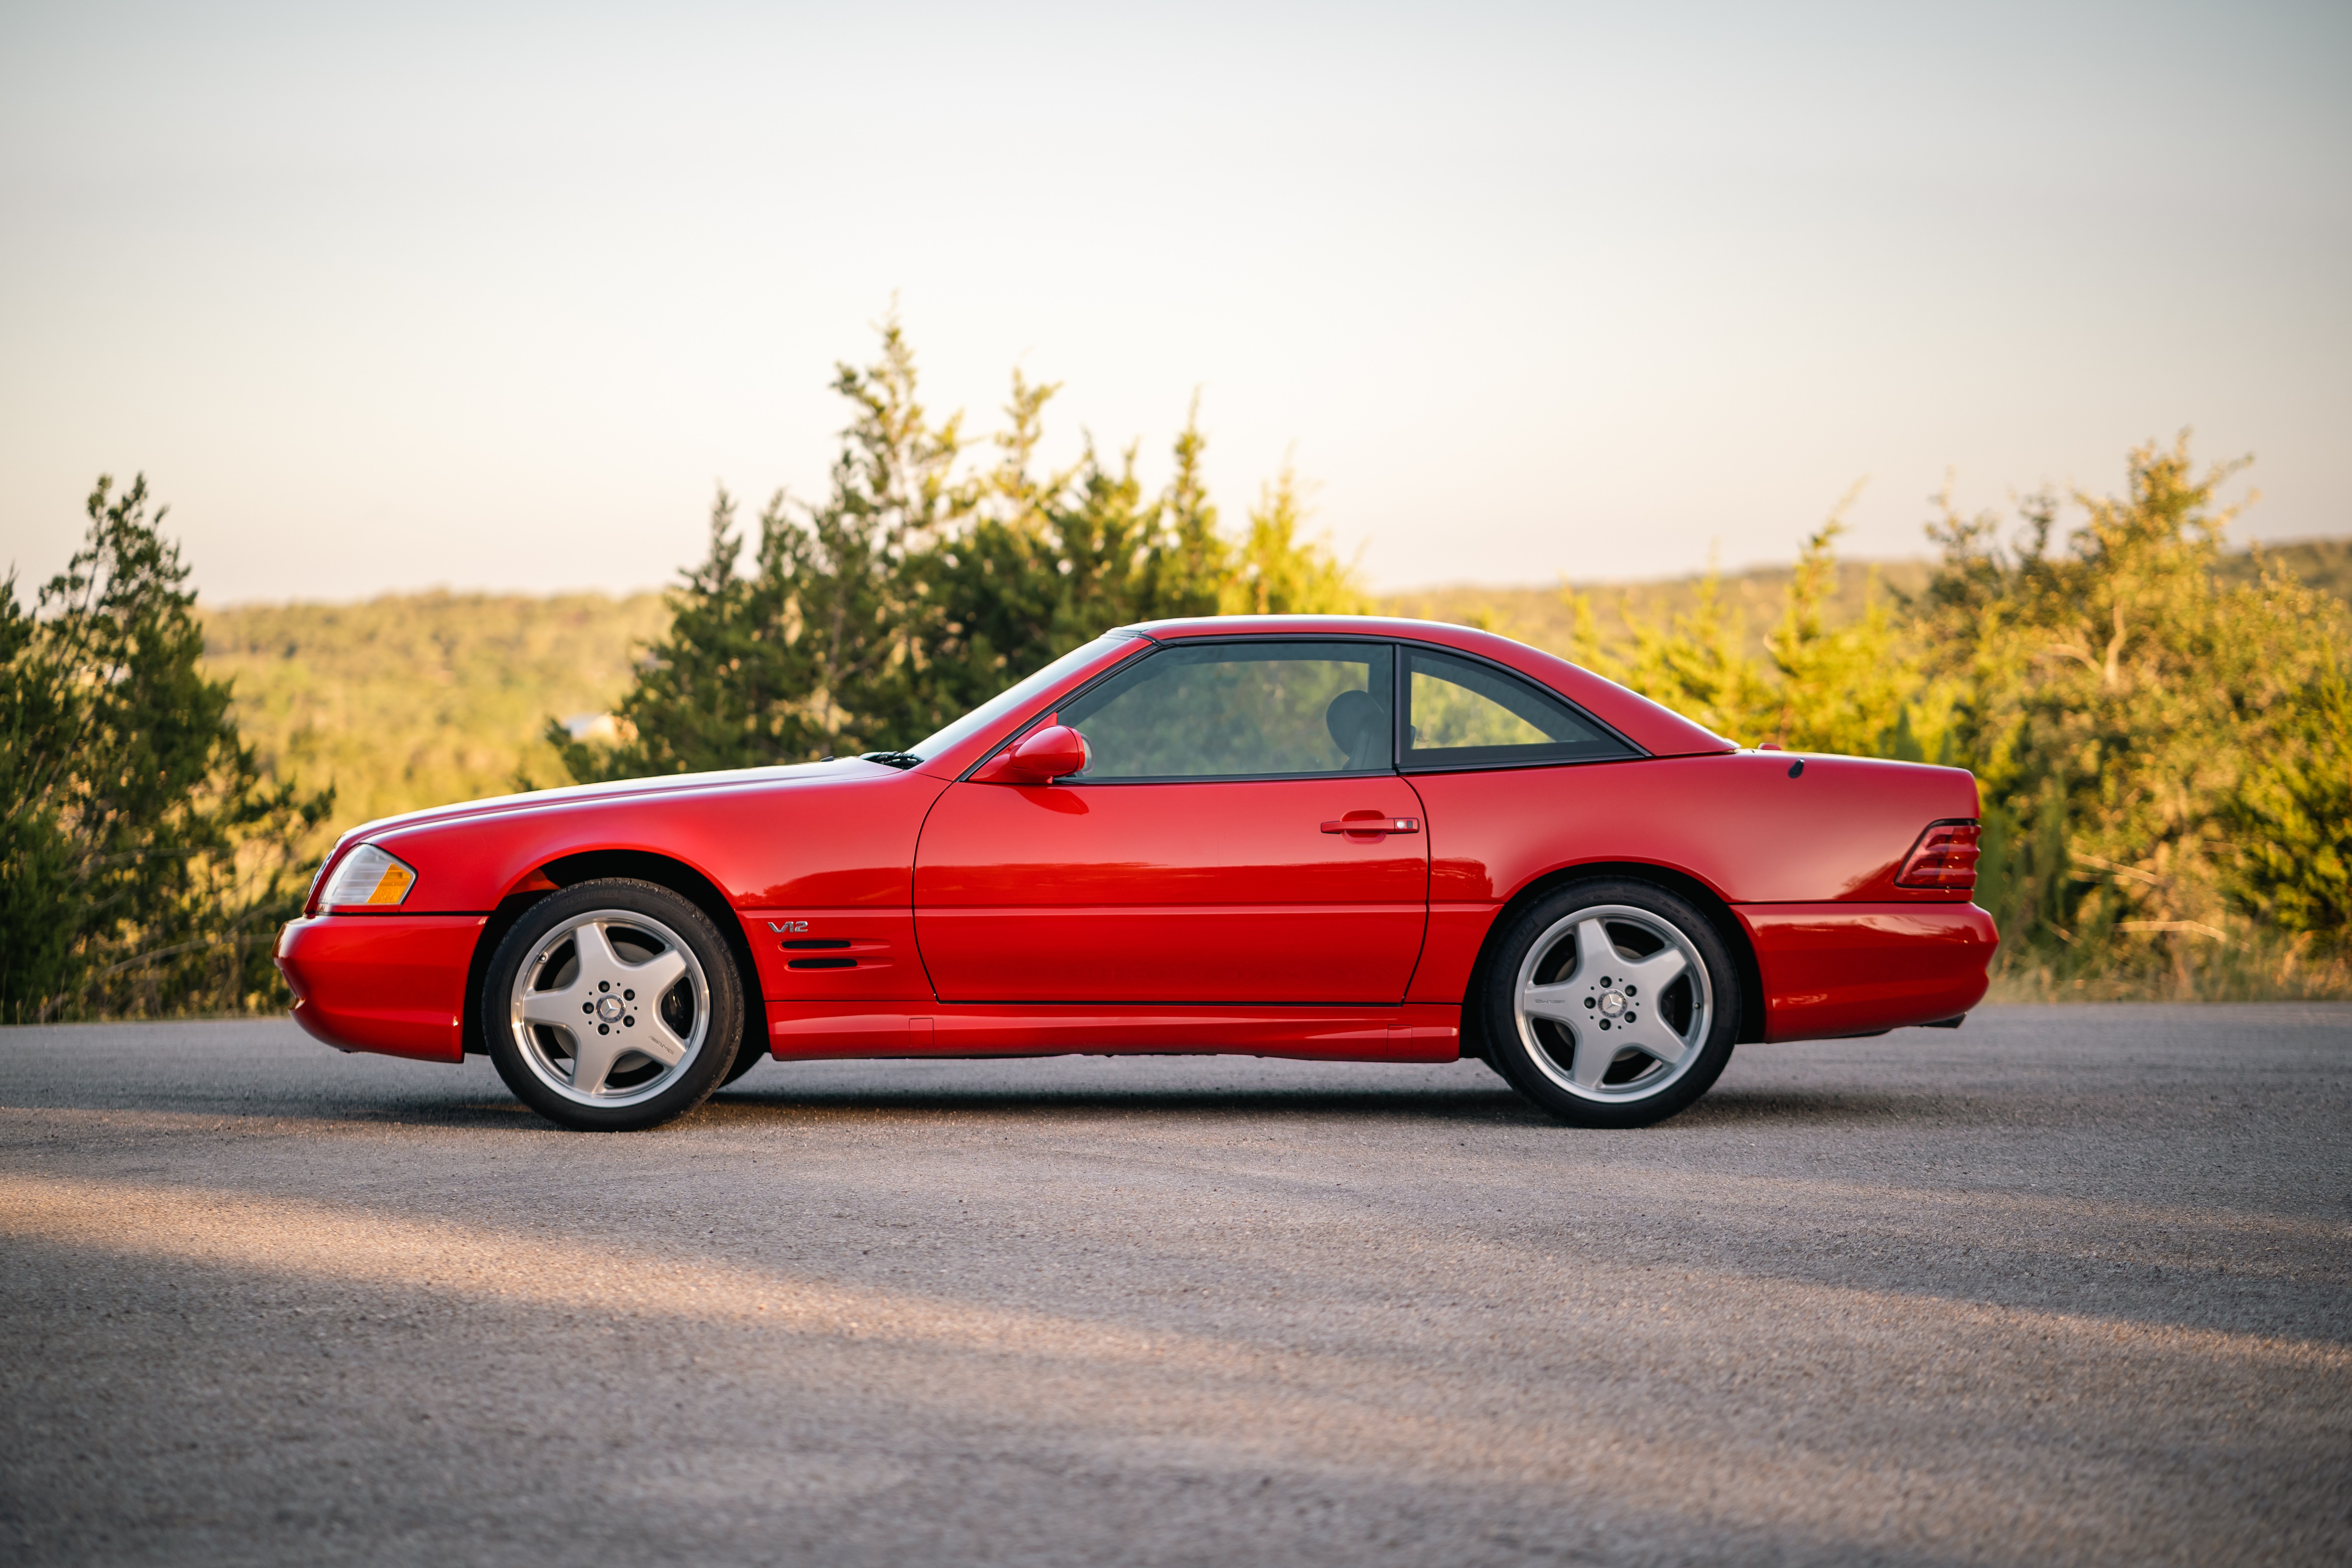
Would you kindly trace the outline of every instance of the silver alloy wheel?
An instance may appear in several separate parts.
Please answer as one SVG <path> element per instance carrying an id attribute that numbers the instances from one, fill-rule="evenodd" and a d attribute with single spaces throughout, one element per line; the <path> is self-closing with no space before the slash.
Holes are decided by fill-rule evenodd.
<path id="1" fill-rule="evenodd" d="M 1531 945 L 1512 988 L 1515 1024 L 1534 1066 L 1559 1089 L 1586 1100 L 1606 1102 L 1645 1099 L 1679 1079 L 1699 1058 L 1713 1020 L 1713 995 L 1706 964 L 1697 948 L 1674 923 L 1649 910 L 1624 905 L 1601 905 L 1574 911 L 1555 922 Z"/>
<path id="2" fill-rule="evenodd" d="M 533 1076 L 560 1096 L 583 1106 L 621 1109 L 651 1099 L 674 1084 L 696 1060 L 709 1033 L 710 994 L 703 966 L 685 941 L 661 921 L 634 910 L 605 908 L 574 916 L 546 933 L 518 968 L 510 999 L 510 1027 L 522 1061 Z"/>

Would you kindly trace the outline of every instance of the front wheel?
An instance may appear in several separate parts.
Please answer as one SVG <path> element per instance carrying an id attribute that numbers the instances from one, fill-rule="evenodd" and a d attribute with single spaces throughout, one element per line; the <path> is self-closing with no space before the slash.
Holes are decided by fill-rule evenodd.
<path id="1" fill-rule="evenodd" d="M 1545 897 L 1514 921 L 1487 972 L 1483 1004 L 1492 1064 L 1520 1091 L 1566 1123 L 1598 1128 L 1643 1127 L 1674 1115 L 1704 1095 L 1729 1061 L 1741 1010 L 1738 973 L 1717 928 L 1688 900 L 1649 883 L 1612 879 L 1575 884 Z"/>
<path id="2" fill-rule="evenodd" d="M 500 943 L 488 967 L 481 1005 L 492 1060 L 503 1080 L 527 1105 L 560 1125 L 584 1131 L 628 1131 L 658 1125 L 696 1108 L 715 1089 L 736 1060 L 743 1017 L 743 988 L 722 936 L 698 906 L 667 888 L 632 879 L 604 879 L 574 886 L 534 904 Z"/>

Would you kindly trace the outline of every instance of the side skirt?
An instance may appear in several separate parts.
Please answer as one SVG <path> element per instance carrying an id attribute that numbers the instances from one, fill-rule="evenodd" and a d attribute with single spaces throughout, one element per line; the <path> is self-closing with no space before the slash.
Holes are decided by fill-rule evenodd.
<path id="1" fill-rule="evenodd" d="M 1234 1054 L 1327 1060 L 1445 1062 L 1458 1058 L 1460 1007 L 1412 1003 L 1398 1006 L 1276 1006 L 936 1005 L 927 1011 L 876 1012 L 799 1002 L 767 1002 L 772 1054 L 779 1059 L 928 1057 L 954 1058 L 1076 1054 L 1134 1055 Z"/>

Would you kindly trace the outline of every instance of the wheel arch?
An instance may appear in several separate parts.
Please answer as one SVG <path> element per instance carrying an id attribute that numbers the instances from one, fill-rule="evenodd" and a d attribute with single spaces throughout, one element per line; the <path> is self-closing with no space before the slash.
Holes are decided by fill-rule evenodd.
<path id="1" fill-rule="evenodd" d="M 1716 929 L 1738 971 L 1742 1005 L 1736 1043 L 1753 1043 L 1764 1037 L 1765 1013 L 1760 968 L 1747 931 L 1723 899 L 1704 881 L 1685 872 L 1648 862 L 1587 862 L 1561 868 L 1534 879 L 1507 900 L 1489 925 L 1471 970 L 1462 1002 L 1462 1055 L 1486 1058 L 1483 1011 L 1477 1003 L 1502 938 L 1523 910 L 1563 887 L 1587 880 L 1618 879 L 1647 882 L 1691 901 Z"/>
<path id="2" fill-rule="evenodd" d="M 631 878 L 661 886 L 690 900 L 712 921 L 735 960 L 744 995 L 742 1034 L 737 1051 L 754 1042 L 765 1047 L 766 1023 L 758 968 L 739 917 L 725 894 L 700 871 L 684 861 L 649 851 L 615 848 L 570 852 L 541 864 L 492 911 L 477 942 L 467 982 L 463 1037 L 467 1054 L 482 1054 L 488 1048 L 481 1009 L 481 994 L 491 958 L 508 932 L 528 910 L 550 893 L 604 877 Z"/>

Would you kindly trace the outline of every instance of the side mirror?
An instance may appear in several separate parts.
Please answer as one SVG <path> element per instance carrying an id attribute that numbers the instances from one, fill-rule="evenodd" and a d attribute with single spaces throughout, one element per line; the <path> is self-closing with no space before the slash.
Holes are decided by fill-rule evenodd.
<path id="1" fill-rule="evenodd" d="M 1046 784 L 1058 778 L 1084 771 L 1090 762 L 1090 751 L 1083 736 L 1074 729 L 1056 723 L 1050 723 L 1024 738 L 1018 745 L 995 756 L 973 775 L 971 782 L 1007 784 Z"/>

